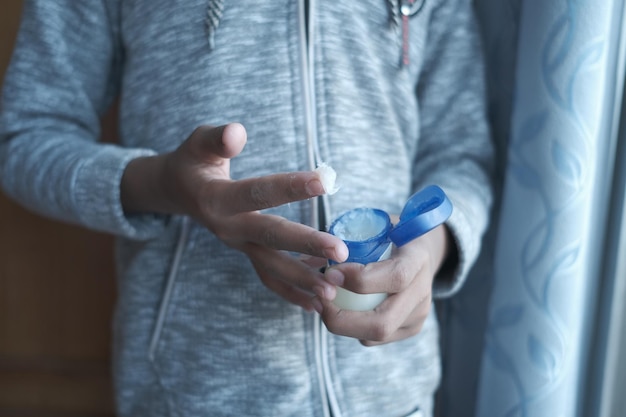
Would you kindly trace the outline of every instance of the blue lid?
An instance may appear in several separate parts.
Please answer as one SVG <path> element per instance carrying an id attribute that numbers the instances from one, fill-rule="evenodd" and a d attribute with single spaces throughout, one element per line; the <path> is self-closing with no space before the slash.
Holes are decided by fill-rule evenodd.
<path id="1" fill-rule="evenodd" d="M 389 237 L 394 244 L 399 247 L 422 235 L 443 223 L 449 218 L 452 212 L 452 204 L 442 189 L 436 185 L 431 185 L 416 193 L 408 200 L 400 216 L 400 222 L 389 232 Z"/>
<path id="2" fill-rule="evenodd" d="M 349 259 L 351 262 L 368 263 L 373 259 L 378 260 L 386 248 L 385 242 L 389 243 L 387 234 L 391 228 L 391 222 L 388 214 L 383 210 L 367 208 L 356 208 L 345 213 L 340 216 L 334 221 L 330 227 L 329 232 L 334 235 L 340 237 L 346 244 L 349 250 Z M 356 220 L 359 223 L 363 222 L 363 218 L 371 218 L 373 229 L 369 231 L 368 236 L 364 238 L 356 238 L 345 232 L 350 229 L 350 223 Z"/>

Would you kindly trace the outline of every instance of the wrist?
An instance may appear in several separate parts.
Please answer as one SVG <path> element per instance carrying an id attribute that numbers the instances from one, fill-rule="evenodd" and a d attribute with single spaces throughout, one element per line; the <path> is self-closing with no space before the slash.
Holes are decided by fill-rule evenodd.
<path id="1" fill-rule="evenodd" d="M 441 250 L 435 270 L 435 280 L 438 286 L 451 286 L 454 281 L 459 262 L 459 253 L 455 238 L 449 228 L 444 224 L 439 227 L 443 240 L 443 252 Z"/>
<path id="2" fill-rule="evenodd" d="M 127 165 L 121 180 L 120 190 L 121 203 L 126 213 L 150 213 L 171 214 L 176 212 L 174 206 L 166 194 L 164 187 L 164 181 L 165 155 L 156 155 L 154 156 L 141 157 L 131 160 Z"/>
<path id="3" fill-rule="evenodd" d="M 436 272 L 440 270 L 447 260 L 451 251 L 451 247 L 453 246 L 452 239 L 448 230 L 444 223 L 431 231 L 427 235 L 430 240 L 428 244 L 434 271 Z"/>

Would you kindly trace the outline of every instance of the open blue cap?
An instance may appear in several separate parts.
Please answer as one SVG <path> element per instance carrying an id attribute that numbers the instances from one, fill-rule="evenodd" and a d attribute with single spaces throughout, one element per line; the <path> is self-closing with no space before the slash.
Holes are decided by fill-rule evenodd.
<path id="1" fill-rule="evenodd" d="M 349 261 L 365 264 L 379 259 L 385 251 L 389 243 L 388 234 L 391 227 L 391 222 L 388 214 L 384 211 L 379 209 L 363 208 L 356 208 L 345 213 L 335 220 L 330 227 L 329 232 L 334 235 L 343 239 L 349 251 Z M 351 240 L 355 236 L 346 235 L 345 226 L 356 220 L 361 223 L 364 218 L 369 218 L 375 232 L 370 237 Z"/>
<path id="2" fill-rule="evenodd" d="M 416 193 L 409 199 L 400 215 L 400 222 L 389 232 L 389 238 L 397 247 L 401 246 L 426 233 L 443 223 L 451 216 L 453 208 L 452 204 L 442 189 L 435 185 L 431 185 Z"/>

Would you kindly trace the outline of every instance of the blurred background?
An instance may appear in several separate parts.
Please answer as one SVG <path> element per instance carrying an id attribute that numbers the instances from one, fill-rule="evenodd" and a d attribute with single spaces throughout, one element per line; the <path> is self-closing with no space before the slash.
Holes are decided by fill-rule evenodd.
<path id="1" fill-rule="evenodd" d="M 45 219 L 24 210 L 0 193 L 0 417 L 75 417 L 113 416 L 113 407 L 109 360 L 110 346 L 110 321 L 115 295 L 112 241 L 111 237 Z M 0 5 L 0 80 L 4 77 L 19 22 L 22 0 L 1 0 Z M 105 140 L 114 141 L 115 119 L 109 115 L 103 122 Z"/>

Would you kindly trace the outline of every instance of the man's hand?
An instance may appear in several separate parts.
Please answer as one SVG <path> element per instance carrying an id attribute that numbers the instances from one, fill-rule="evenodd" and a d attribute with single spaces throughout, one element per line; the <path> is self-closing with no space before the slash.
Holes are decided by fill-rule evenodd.
<path id="1" fill-rule="evenodd" d="M 349 251 L 341 239 L 307 226 L 274 215 L 260 214 L 260 210 L 323 195 L 325 191 L 316 172 L 285 173 L 234 181 L 230 177 L 230 161 L 242 151 L 247 139 L 244 127 L 238 123 L 219 127 L 200 126 L 173 152 L 153 157 L 139 158 L 130 162 L 123 176 L 121 188 L 122 202 L 127 212 L 151 212 L 188 215 L 206 227 L 228 246 L 240 250 L 248 256 L 263 283 L 285 299 L 312 311 L 311 297 L 313 293 L 323 299 L 332 299 L 335 295 L 335 287 L 324 279 L 318 268 L 329 258 L 342 263 L 347 257 Z M 291 256 L 286 251 L 304 254 L 299 260 Z"/>
<path id="2" fill-rule="evenodd" d="M 345 263 L 334 266 L 326 271 L 325 277 L 328 282 L 345 288 L 356 293 L 388 293 L 389 297 L 372 311 L 350 311 L 340 309 L 327 299 L 315 298 L 313 303 L 329 330 L 334 333 L 359 339 L 363 345 L 370 346 L 387 343 L 411 337 L 419 332 L 430 311 L 432 299 L 432 284 L 434 276 L 445 258 L 450 244 L 446 227 L 442 225 L 417 239 L 395 250 L 390 259 L 365 265 L 354 263 Z"/>

